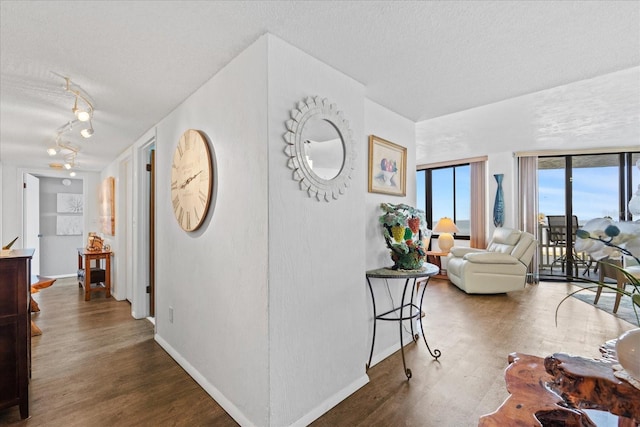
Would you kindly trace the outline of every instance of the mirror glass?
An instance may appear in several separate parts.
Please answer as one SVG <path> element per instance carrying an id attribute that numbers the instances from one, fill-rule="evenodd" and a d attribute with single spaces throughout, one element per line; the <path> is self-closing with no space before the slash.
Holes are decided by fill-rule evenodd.
<path id="1" fill-rule="evenodd" d="M 312 117 L 305 124 L 302 133 L 304 144 L 304 150 L 305 160 L 310 169 L 319 177 L 325 180 L 330 180 L 338 176 L 344 164 L 345 156 L 345 149 L 343 141 L 340 134 L 335 126 L 330 122 L 324 119 L 317 117 Z"/>

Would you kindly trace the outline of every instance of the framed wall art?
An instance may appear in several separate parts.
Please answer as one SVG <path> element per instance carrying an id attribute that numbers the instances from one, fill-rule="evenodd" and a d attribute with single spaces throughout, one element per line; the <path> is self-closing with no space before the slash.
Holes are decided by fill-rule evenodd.
<path id="1" fill-rule="evenodd" d="M 407 148 L 401 146 L 373 135 L 369 136 L 369 170 L 368 191 L 372 193 L 378 193 L 402 196 L 406 196 L 406 170 Z"/>
<path id="2" fill-rule="evenodd" d="M 81 216 L 59 215 L 56 218 L 56 235 L 60 236 L 71 235 L 82 235 L 83 229 L 82 225 L 83 217 Z"/>
<path id="3" fill-rule="evenodd" d="M 57 213 L 83 213 L 83 194 L 65 193 L 57 193 Z"/>
<path id="4" fill-rule="evenodd" d="M 112 177 L 107 177 L 102 182 L 100 186 L 99 197 L 99 218 L 102 232 L 109 235 L 115 235 L 115 179 Z"/>

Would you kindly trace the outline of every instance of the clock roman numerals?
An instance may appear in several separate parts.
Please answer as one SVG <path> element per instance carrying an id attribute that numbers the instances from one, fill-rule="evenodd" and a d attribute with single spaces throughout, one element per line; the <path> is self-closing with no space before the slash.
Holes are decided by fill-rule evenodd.
<path id="1" fill-rule="evenodd" d="M 175 217 L 180 227 L 186 231 L 193 231 L 199 228 L 206 216 L 211 202 L 212 182 L 213 174 L 211 152 L 205 135 L 198 131 L 189 129 L 183 133 L 175 149 L 171 171 L 171 198 Z"/>
<path id="2" fill-rule="evenodd" d="M 181 206 L 179 209 L 179 212 L 177 216 L 178 221 L 181 225 L 183 223 L 184 211 L 184 210 Z"/>

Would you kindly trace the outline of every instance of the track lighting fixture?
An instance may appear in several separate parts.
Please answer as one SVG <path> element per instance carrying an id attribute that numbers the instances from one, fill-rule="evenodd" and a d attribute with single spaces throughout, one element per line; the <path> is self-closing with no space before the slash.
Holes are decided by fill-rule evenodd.
<path id="1" fill-rule="evenodd" d="M 64 163 L 53 163 L 49 165 L 53 168 L 70 170 L 70 176 L 75 176 L 76 172 L 72 170 L 76 168 L 75 160 L 80 148 L 70 142 L 61 140 L 62 135 L 73 130 L 74 125 L 80 122 L 89 122 L 81 128 L 79 134 L 85 139 L 93 136 L 94 130 L 92 122 L 94 110 L 94 106 L 88 94 L 79 86 L 73 83 L 69 77 L 65 77 L 55 72 L 53 73 L 64 79 L 65 83 L 63 87 L 65 92 L 70 93 L 74 98 L 74 102 L 71 110 L 75 117 L 57 129 L 57 135 L 53 144 L 47 148 L 47 153 L 51 156 L 55 156 L 59 154 L 64 157 Z"/>
<path id="2" fill-rule="evenodd" d="M 58 163 L 56 164 L 58 168 L 63 168 L 67 170 L 70 170 L 75 167 L 75 161 L 80 148 L 68 141 L 62 141 L 62 133 L 60 130 L 55 140 L 54 144 L 47 149 L 47 153 L 51 156 L 58 154 L 64 155 L 64 163 L 62 164 Z M 66 125 L 62 128 L 66 129 L 69 127 Z"/>
<path id="3" fill-rule="evenodd" d="M 89 121 L 92 117 L 94 108 L 92 104 L 89 100 L 87 95 L 82 92 L 77 88 L 72 87 L 71 80 L 67 77 L 65 77 L 66 85 L 65 90 L 75 95 L 74 105 L 72 111 L 78 120 L 84 122 Z M 78 100 L 85 104 L 84 108 L 78 108 Z"/>
<path id="4" fill-rule="evenodd" d="M 89 112 L 90 110 L 92 112 L 91 104 L 88 103 L 89 106 L 89 111 L 87 111 L 78 108 L 78 100 L 79 96 L 77 95 L 76 95 L 74 103 L 74 108 L 73 106 L 72 111 L 75 115 L 78 120 L 84 122 L 88 121 L 91 117 L 91 113 Z"/>

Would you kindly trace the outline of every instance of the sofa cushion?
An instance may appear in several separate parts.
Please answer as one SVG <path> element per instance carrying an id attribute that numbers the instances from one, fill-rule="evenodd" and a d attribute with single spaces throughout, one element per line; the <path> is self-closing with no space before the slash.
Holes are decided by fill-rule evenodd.
<path id="1" fill-rule="evenodd" d="M 477 253 L 470 253 L 464 256 L 464 260 L 474 263 L 491 264 L 516 264 L 520 262 L 518 259 L 508 254 L 497 252 L 479 252 Z"/>
<path id="2" fill-rule="evenodd" d="M 492 239 L 492 243 L 505 244 L 503 245 L 514 246 L 520 240 L 521 231 L 513 229 L 505 228 L 500 227 L 496 229 L 493 235 Z"/>
<path id="3" fill-rule="evenodd" d="M 467 254 L 469 253 L 480 252 L 485 252 L 485 250 L 476 248 L 464 247 L 455 247 L 455 246 L 450 249 L 449 257 L 457 257 L 461 258 Z"/>
<path id="4" fill-rule="evenodd" d="M 513 250 L 511 254 L 515 257 L 519 259 L 528 258 L 527 252 L 531 250 L 531 246 L 534 244 L 535 240 L 533 235 L 525 232 L 522 235 L 520 240 Z"/>

